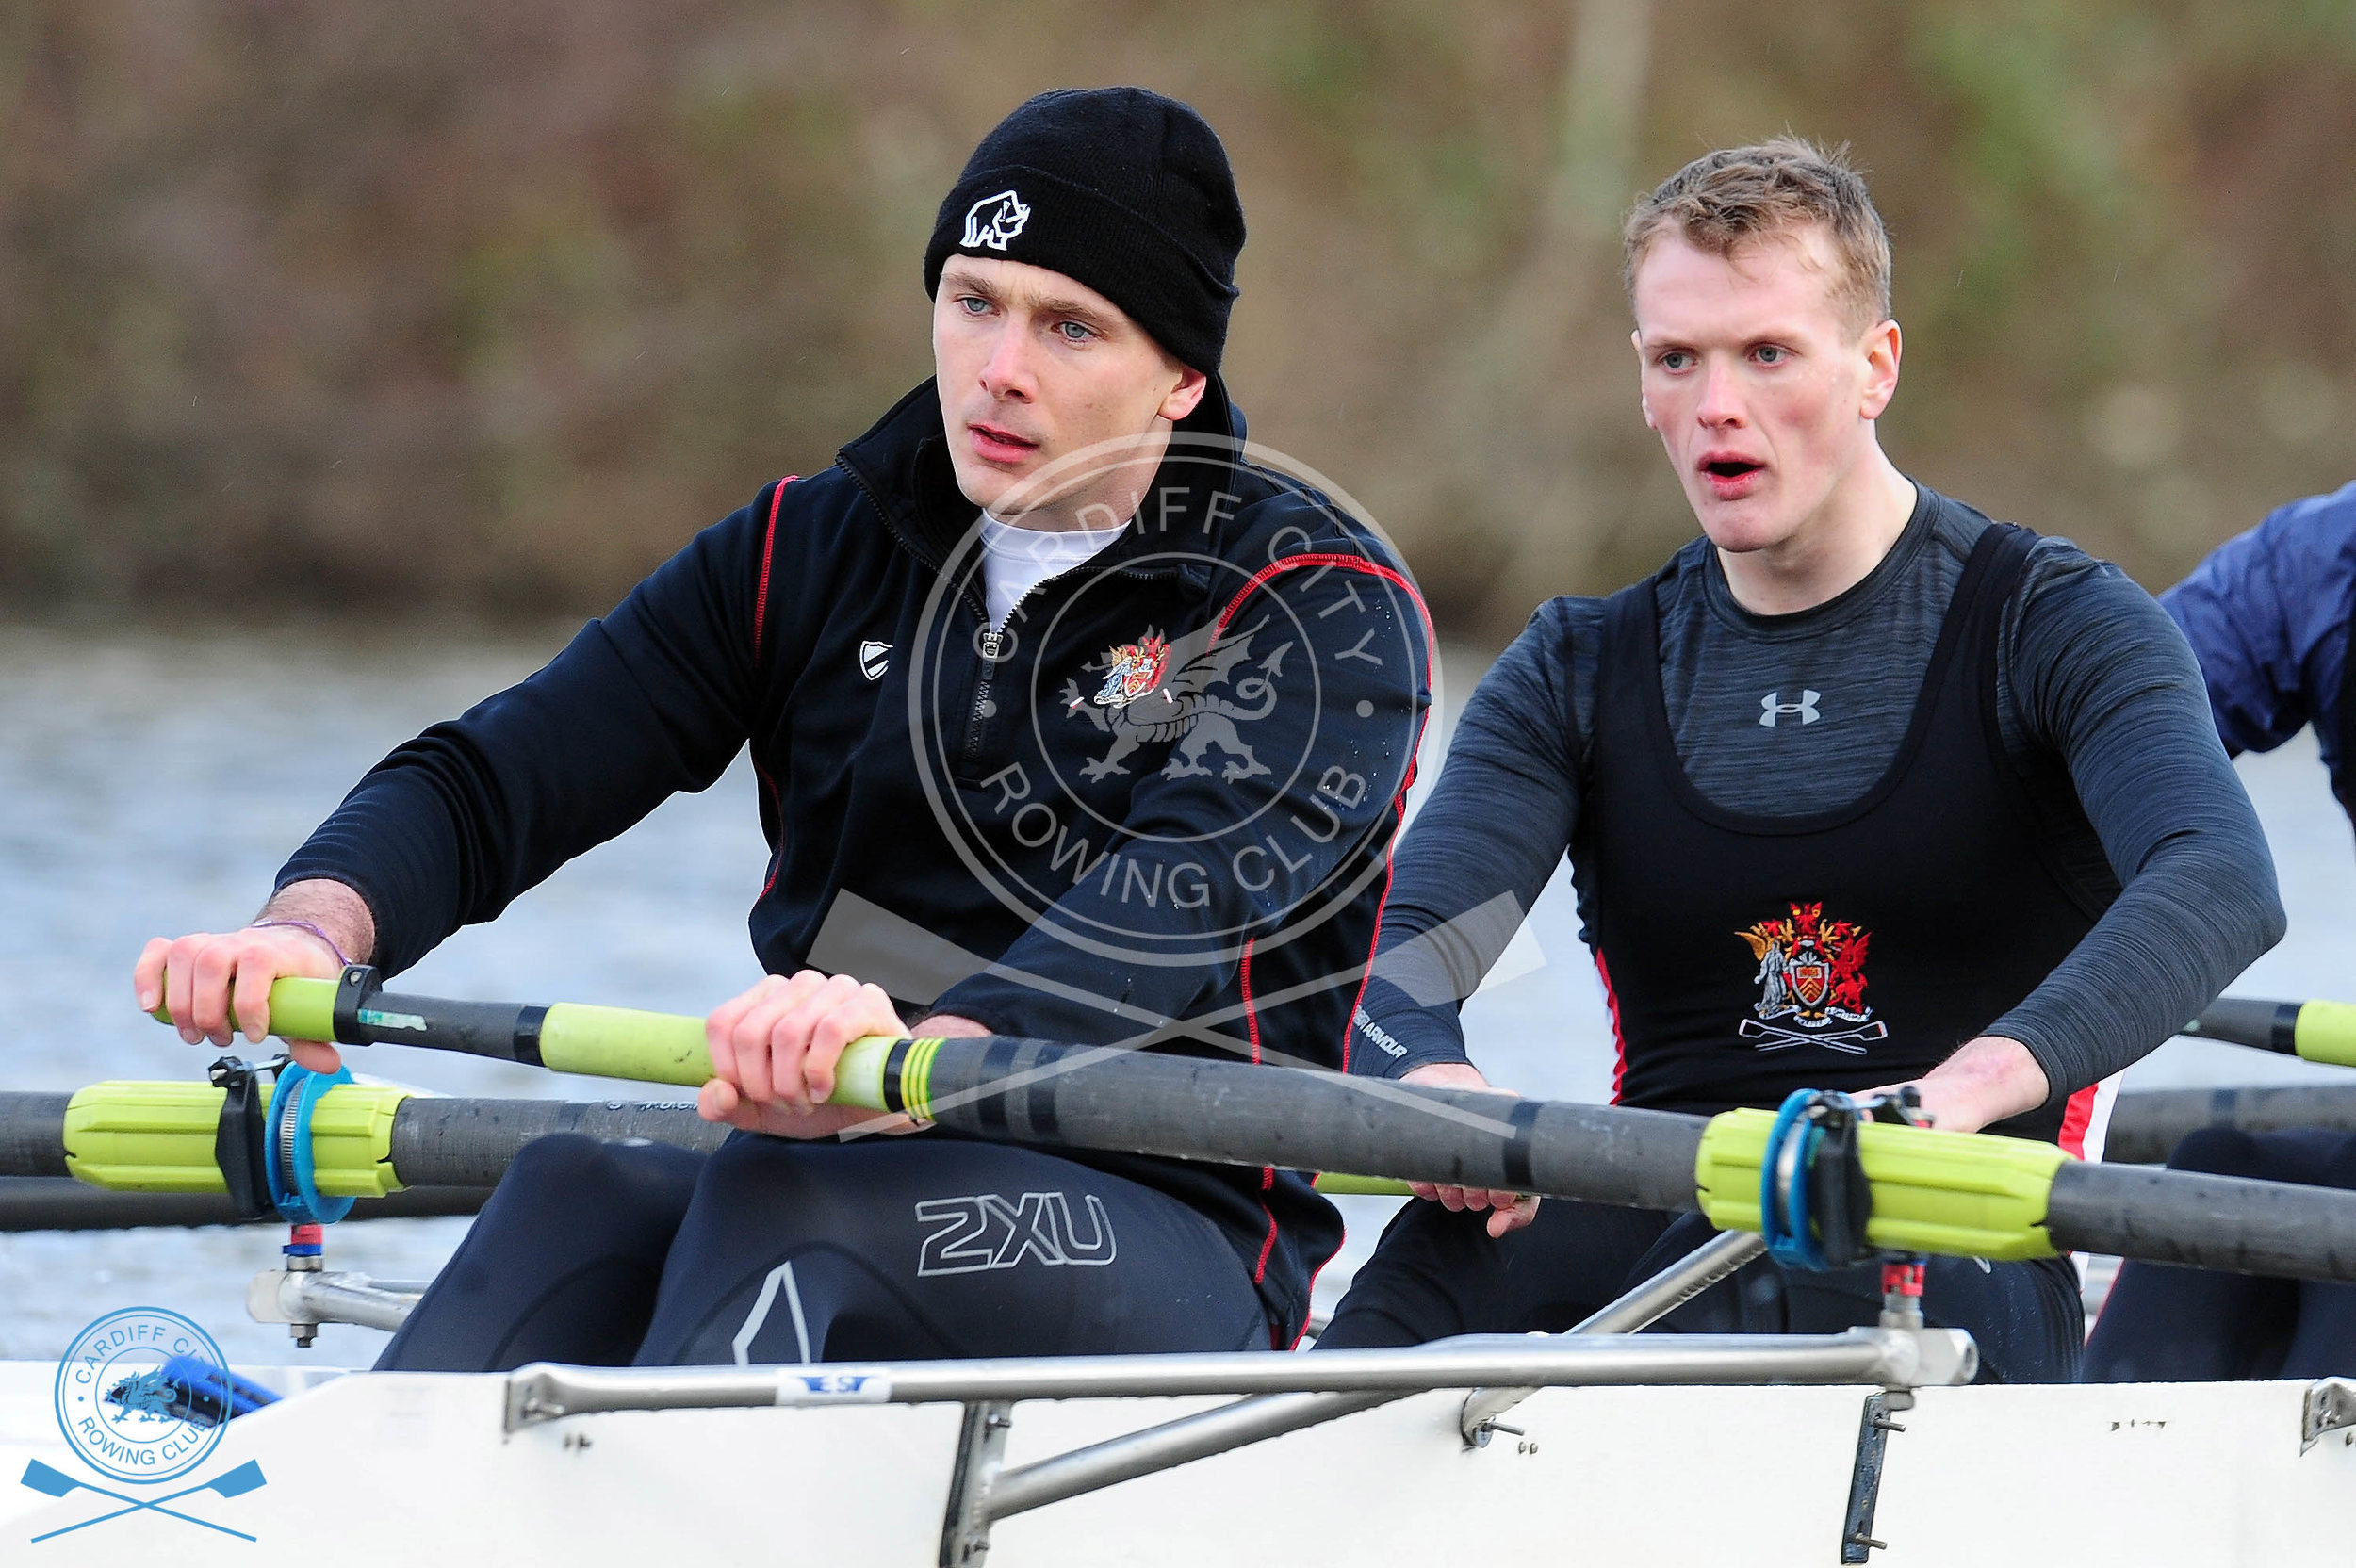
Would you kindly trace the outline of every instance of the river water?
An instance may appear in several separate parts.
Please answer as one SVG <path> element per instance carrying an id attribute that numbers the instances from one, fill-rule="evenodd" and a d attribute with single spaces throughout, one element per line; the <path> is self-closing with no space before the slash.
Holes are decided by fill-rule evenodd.
<path id="1" fill-rule="evenodd" d="M 196 1078 L 211 1055 L 139 1015 L 129 996 L 129 966 L 147 937 L 241 923 L 268 890 L 273 871 L 367 766 L 415 730 L 525 674 L 562 644 L 568 628 L 497 640 L 433 626 L 361 634 L 343 627 L 197 634 L 0 626 L 0 1012 L 10 1023 L 0 1088 L 61 1090 L 105 1077 Z M 492 925 L 463 931 L 402 979 L 405 989 L 462 997 L 596 1002 L 697 1013 L 758 977 L 743 922 L 764 869 L 749 769 L 741 762 L 709 792 L 673 799 L 632 832 L 567 866 Z M 164 1305 L 197 1319 L 239 1361 L 367 1365 L 385 1338 L 370 1330 L 331 1325 L 307 1353 L 244 1315 L 244 1282 L 275 1262 L 280 1232 L 255 1228 L 0 1234 L 0 1358 L 55 1358 L 83 1324 L 122 1305 Z M 2356 845 L 2306 738 L 2240 765 L 2278 858 L 2292 933 L 2233 988 L 2246 995 L 2356 998 Z M 1547 1097 L 1601 1100 L 1609 1089 L 1608 1021 L 1560 874 L 1491 987 L 1466 1005 L 1476 1054 L 1497 1081 Z M 448 1055 L 384 1049 L 355 1067 L 444 1094 L 646 1097 L 643 1089 Z M 383 1220 L 331 1230 L 328 1262 L 388 1278 L 427 1278 L 460 1240 L 467 1219 Z M 2210 1042 L 2176 1040 L 2133 1070 L 2130 1087 L 2327 1077 L 2332 1070 Z M 1350 1247 L 1319 1280 L 1320 1309 L 1330 1309 L 1394 1201 L 1350 1200 Z M 1481 669 L 1481 658 L 1460 648 L 1446 663 L 1452 713 Z M 1445 745 L 1438 726 L 1426 744 L 1426 788 Z"/>

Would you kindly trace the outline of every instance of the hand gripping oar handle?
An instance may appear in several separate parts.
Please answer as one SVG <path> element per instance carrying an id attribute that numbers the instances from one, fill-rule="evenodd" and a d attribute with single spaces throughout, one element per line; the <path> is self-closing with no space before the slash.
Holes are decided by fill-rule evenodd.
<path id="1" fill-rule="evenodd" d="M 2196 1037 L 2213 1038 L 2333 1066 L 2356 1067 L 2356 1004 L 2324 1001 L 2297 1003 L 2224 996 L 2179 1032 Z"/>
<path id="2" fill-rule="evenodd" d="M 531 1004 L 452 1001 L 384 992 L 371 967 L 353 964 L 335 981 L 282 976 L 270 988 L 270 1032 L 286 1040 L 327 1040 L 345 1045 L 401 1044 L 499 1059 L 570 1072 L 683 1086 L 699 1086 L 712 1077 L 702 1018 L 578 1004 Z M 160 1008 L 155 1017 L 171 1021 Z"/>

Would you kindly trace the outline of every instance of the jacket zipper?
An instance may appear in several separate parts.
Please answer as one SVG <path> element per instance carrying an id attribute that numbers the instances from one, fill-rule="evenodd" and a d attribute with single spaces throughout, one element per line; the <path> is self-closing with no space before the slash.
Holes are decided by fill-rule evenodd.
<path id="1" fill-rule="evenodd" d="M 986 725 L 995 712 L 992 692 L 995 668 L 1003 654 L 1005 640 L 1004 629 L 987 624 L 987 611 L 985 607 L 982 612 L 985 623 L 981 633 L 982 671 L 974 692 L 962 748 L 962 768 L 969 773 L 980 760 Z"/>

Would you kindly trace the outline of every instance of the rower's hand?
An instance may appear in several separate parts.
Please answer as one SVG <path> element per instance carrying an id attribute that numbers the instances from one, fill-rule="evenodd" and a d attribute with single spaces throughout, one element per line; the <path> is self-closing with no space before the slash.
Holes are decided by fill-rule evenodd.
<path id="1" fill-rule="evenodd" d="M 250 1045 L 260 1045 L 270 1033 L 270 987 L 281 976 L 335 979 L 342 972 L 338 960 L 320 939 L 296 927 L 270 926 L 149 940 L 134 968 L 135 993 L 143 1012 L 165 1008 L 185 1042 L 228 1049 L 239 1029 Z M 321 1073 L 333 1073 L 340 1064 L 339 1053 L 330 1042 L 288 1040 L 287 1050 L 302 1066 Z"/>
<path id="2" fill-rule="evenodd" d="M 2045 1104 L 2051 1090 L 2045 1071 L 2023 1043 L 2004 1037 L 1986 1036 L 1963 1043 L 1943 1062 L 1912 1084 L 1920 1095 L 1922 1110 L 1937 1130 L 1971 1133 Z M 1906 1085 L 1897 1083 L 1869 1092 L 1874 1094 L 1894 1093 Z"/>
<path id="3" fill-rule="evenodd" d="M 909 1118 L 830 1103 L 839 1059 L 850 1041 L 872 1035 L 897 1037 L 910 1034 L 883 990 L 845 975 L 827 976 L 807 969 L 790 977 L 771 976 L 710 1013 L 705 1028 L 715 1076 L 698 1091 L 698 1113 L 706 1119 L 775 1135 L 800 1138 L 826 1137 L 855 1128 L 864 1132 L 905 1133 L 917 1126 Z M 979 1024 L 938 1015 L 918 1026 L 924 1035 L 986 1034 Z"/>
<path id="4" fill-rule="evenodd" d="M 1437 1201 L 1451 1212 L 1491 1210 L 1486 1228 L 1491 1238 L 1498 1238 L 1533 1221 L 1541 1202 L 1537 1196 L 1500 1189 L 1480 1189 L 1424 1183 L 1409 1183 L 1410 1190 L 1419 1199 Z M 1509 1095 L 1515 1092 L 1490 1085 L 1476 1068 L 1464 1063 L 1433 1063 L 1412 1070 L 1401 1077 L 1401 1082 L 1438 1087 L 1470 1089 Z"/>

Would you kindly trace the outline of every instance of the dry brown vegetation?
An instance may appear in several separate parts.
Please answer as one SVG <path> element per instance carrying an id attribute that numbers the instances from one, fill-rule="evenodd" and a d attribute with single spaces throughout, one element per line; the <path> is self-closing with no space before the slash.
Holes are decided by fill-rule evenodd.
<path id="1" fill-rule="evenodd" d="M 2155 587 L 2275 503 L 2348 479 L 2344 422 L 2356 398 L 2356 6 L 2343 0 L 1824 3 L 1623 0 L 946 4 L 487 0 L 439 6 L 270 0 L 23 0 L 0 19 L 0 576 L 17 602 L 144 603 L 173 612 L 244 596 L 346 609 L 596 610 L 687 535 L 780 471 L 812 469 L 927 368 L 918 259 L 936 203 L 975 137 L 1023 95 L 1046 86 L 1137 80 L 1196 102 L 1228 139 L 1252 223 L 1228 371 L 1256 436 L 1329 472 L 1396 535 L 1456 628 L 1497 637 L 1547 593 L 1607 587 L 1650 568 L 1691 526 L 1636 411 L 1611 231 L 1630 194 L 1707 146 L 1786 129 L 1854 145 L 1894 228 L 1908 371 L 1885 437 L 1908 471 L 1998 512 L 2120 558 Z"/>

